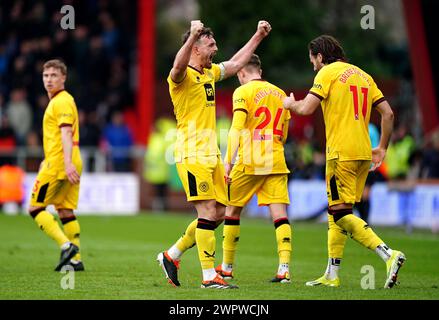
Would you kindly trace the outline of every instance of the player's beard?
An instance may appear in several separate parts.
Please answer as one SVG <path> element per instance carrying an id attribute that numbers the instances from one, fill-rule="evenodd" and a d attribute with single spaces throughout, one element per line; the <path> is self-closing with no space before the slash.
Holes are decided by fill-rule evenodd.
<path id="1" fill-rule="evenodd" d="M 207 58 L 207 60 L 205 64 L 205 66 L 208 70 L 209 69 L 212 67 L 212 60 L 209 58 Z"/>
<path id="2" fill-rule="evenodd" d="M 207 56 L 206 59 L 205 67 L 208 69 L 209 69 L 213 66 L 212 65 L 213 58 L 215 54 L 214 54 Z"/>

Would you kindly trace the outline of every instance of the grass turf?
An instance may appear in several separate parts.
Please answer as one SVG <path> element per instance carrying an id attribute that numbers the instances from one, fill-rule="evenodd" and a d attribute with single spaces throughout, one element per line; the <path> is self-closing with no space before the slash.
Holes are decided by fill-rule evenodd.
<path id="1" fill-rule="evenodd" d="M 38 229 L 29 216 L 0 216 L 0 299 L 109 299 L 184 300 L 293 300 L 301 299 L 338 300 L 350 299 L 361 300 L 391 299 L 398 300 L 439 299 L 439 236 L 420 230 L 408 235 L 400 228 L 373 228 L 389 246 L 402 250 L 407 255 L 407 261 L 399 275 L 400 285 L 390 290 L 383 289 L 385 278 L 385 265 L 376 254 L 362 247 L 353 240 L 348 239 L 340 274 L 341 288 L 314 287 L 310 288 L 303 284 L 323 274 L 327 262 L 326 243 L 326 225 L 314 223 L 293 223 L 293 251 L 291 268 L 292 280 L 291 285 L 271 284 L 268 280 L 274 276 L 277 269 L 277 256 L 274 229 L 270 220 L 243 218 L 241 222 L 241 233 L 234 273 L 236 280 L 231 282 L 240 286 L 239 290 L 200 290 L 201 274 L 196 248 L 192 248 L 183 256 L 179 277 L 182 287 L 174 288 L 167 284 L 161 269 L 155 260 L 157 253 L 166 249 L 180 236 L 194 216 L 181 214 L 162 214 L 144 213 L 134 217 L 120 217 L 80 216 L 81 232 L 81 250 L 86 271 L 75 273 L 75 289 L 63 290 L 60 283 L 65 275 L 53 271 L 59 256 L 59 250 L 54 242 Z M 372 266 L 375 273 L 375 290 L 363 290 L 360 283 L 365 274 L 360 271 L 364 265 Z M 221 262 L 222 226 L 216 231 L 217 247 L 216 262 Z"/>

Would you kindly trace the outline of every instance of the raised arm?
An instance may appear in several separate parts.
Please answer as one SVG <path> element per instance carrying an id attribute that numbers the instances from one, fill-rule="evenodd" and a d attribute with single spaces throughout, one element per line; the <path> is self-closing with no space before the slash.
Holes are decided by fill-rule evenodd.
<path id="1" fill-rule="evenodd" d="M 258 23 L 257 30 L 247 43 L 233 56 L 230 60 L 223 62 L 225 69 L 224 79 L 235 75 L 241 68 L 245 66 L 260 43 L 271 31 L 271 25 L 266 21 L 259 21 Z"/>
<path id="2" fill-rule="evenodd" d="M 372 150 L 372 167 L 370 171 L 376 170 L 382 163 L 385 157 L 386 153 L 390 140 L 393 129 L 394 115 L 392 110 L 388 102 L 384 100 L 375 107 L 377 111 L 381 114 L 381 136 L 380 141 L 378 146 Z"/>
<path id="3" fill-rule="evenodd" d="M 180 49 L 175 57 L 173 67 L 171 71 L 171 79 L 176 83 L 181 82 L 184 78 L 186 74 L 186 70 L 189 63 L 190 58 L 192 49 L 195 43 L 198 39 L 198 37 L 202 30 L 204 25 L 200 20 L 195 20 L 191 22 L 190 36 Z"/>

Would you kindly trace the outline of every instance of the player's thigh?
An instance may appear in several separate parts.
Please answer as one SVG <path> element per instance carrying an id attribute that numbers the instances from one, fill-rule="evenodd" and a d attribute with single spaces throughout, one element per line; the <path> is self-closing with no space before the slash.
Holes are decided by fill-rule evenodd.
<path id="1" fill-rule="evenodd" d="M 31 207 L 44 207 L 50 204 L 53 204 L 55 199 L 59 193 L 59 192 L 62 187 L 62 180 L 58 180 L 55 175 L 48 174 L 43 170 L 38 173 L 38 174 L 35 180 L 32 190 L 30 204 Z"/>
<path id="2" fill-rule="evenodd" d="M 194 158 L 188 158 L 176 164 L 178 174 L 184 188 L 188 201 L 207 200 L 216 199 L 216 195 L 214 187 L 213 177 L 214 171 L 216 166 L 208 163 L 200 162 Z"/>
<path id="3" fill-rule="evenodd" d="M 234 167 L 232 170 L 230 177 L 231 177 L 231 182 L 228 186 L 228 195 L 229 205 L 240 207 L 244 207 L 248 203 L 252 197 L 258 190 L 261 186 L 264 181 L 266 176 L 251 175 L 247 175 L 238 167 Z"/>
<path id="4" fill-rule="evenodd" d="M 349 204 L 354 204 L 356 201 L 357 172 L 358 165 L 356 161 L 340 161 L 337 159 L 326 161 L 326 179 L 328 203 L 331 206 L 344 203 Z"/>
<path id="5" fill-rule="evenodd" d="M 371 161 L 367 160 L 359 160 L 358 163 L 357 177 L 356 190 L 356 202 L 360 202 L 364 191 L 365 185 L 369 175 L 369 172 Z M 368 179 L 372 179 L 371 177 Z M 373 174 L 373 172 L 370 173 Z"/>
<path id="6" fill-rule="evenodd" d="M 65 182 L 62 187 L 62 189 L 59 194 L 56 198 L 54 204 L 57 210 L 60 209 L 69 209 L 73 210 L 77 209 L 79 197 L 80 184 L 72 184 L 67 181 L 69 180 L 64 180 Z"/>
<path id="7" fill-rule="evenodd" d="M 277 204 L 290 204 L 288 189 L 288 174 L 274 174 L 266 176 L 264 181 L 257 194 L 258 196 L 258 205 L 263 206 L 261 205 Z"/>
<path id="8" fill-rule="evenodd" d="M 225 173 L 224 166 L 221 160 L 220 156 L 217 157 L 217 162 L 214 169 L 213 176 L 213 182 L 215 193 L 215 200 L 225 206 L 229 205 L 227 193 L 228 191 L 227 186 L 225 180 Z"/>

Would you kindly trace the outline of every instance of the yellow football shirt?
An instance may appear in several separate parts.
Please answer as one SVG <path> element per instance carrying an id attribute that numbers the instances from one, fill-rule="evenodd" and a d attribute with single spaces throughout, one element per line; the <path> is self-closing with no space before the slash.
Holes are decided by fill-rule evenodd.
<path id="1" fill-rule="evenodd" d="M 247 113 L 246 122 L 239 138 L 238 158 L 235 165 L 239 168 L 241 166 L 246 174 L 264 175 L 271 174 L 289 173 L 286 163 L 284 153 L 284 146 L 288 129 L 288 122 L 291 117 L 290 112 L 284 109 L 282 101 L 285 96 L 285 92 L 276 86 L 264 80 L 252 80 L 236 89 L 233 95 L 233 112 L 242 111 Z"/>
<path id="2" fill-rule="evenodd" d="M 212 64 L 211 68 L 200 71 L 188 66 L 185 78 L 179 83 L 175 83 L 171 78 L 170 73 L 167 79 L 169 86 L 169 91 L 174 107 L 174 112 L 177 122 L 177 137 L 174 154 L 176 162 L 181 162 L 182 159 L 189 157 L 218 155 L 220 152 L 217 144 L 216 125 L 215 82 L 222 80 L 224 74 L 223 67 L 217 64 Z"/>
<path id="3" fill-rule="evenodd" d="M 377 105 L 385 99 L 382 93 L 378 88 L 371 76 L 356 66 L 343 62 L 335 62 L 323 67 L 317 74 L 310 92 L 320 99 L 324 118 L 326 134 L 326 156 L 327 160 L 338 159 L 342 161 L 351 160 L 371 160 L 371 144 L 368 131 L 368 125 L 372 107 Z"/>
<path id="4" fill-rule="evenodd" d="M 73 140 L 72 157 L 72 162 L 76 167 L 78 171 L 82 170 L 82 162 L 79 149 L 79 129 L 77 108 L 73 98 L 67 91 L 63 90 L 55 95 L 50 101 L 45 111 L 43 122 L 43 146 L 45 158 L 42 169 L 43 168 L 47 173 L 55 175 L 60 179 L 67 177 L 64 170 L 64 155 L 60 128 L 65 125 L 72 125 Z"/>

